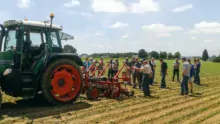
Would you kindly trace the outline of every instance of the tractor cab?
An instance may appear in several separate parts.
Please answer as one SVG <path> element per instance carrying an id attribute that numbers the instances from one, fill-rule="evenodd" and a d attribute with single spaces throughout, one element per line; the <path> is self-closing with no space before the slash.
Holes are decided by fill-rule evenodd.
<path id="1" fill-rule="evenodd" d="M 61 41 L 64 40 L 74 39 L 74 37 L 62 32 L 62 26 L 57 26 L 52 24 L 53 14 L 51 14 L 51 23 L 46 22 L 23 20 L 11 20 L 5 21 L 3 25 L 0 25 L 1 29 L 0 34 L 0 50 L 1 48 L 0 57 L 0 86 L 5 93 L 14 97 L 20 96 L 26 98 L 31 98 L 35 97 L 38 92 L 41 91 L 45 94 L 46 99 L 54 104 L 63 103 L 70 101 L 76 100 L 75 96 L 79 97 L 78 96 L 80 90 L 81 84 L 81 72 L 78 66 L 82 66 L 83 63 L 79 56 L 75 54 L 67 53 L 63 53 Z M 76 93 L 67 100 L 59 99 L 54 95 L 59 95 L 61 98 L 60 93 L 65 93 L 63 97 L 67 97 L 65 95 L 72 91 L 73 79 L 75 80 L 73 72 L 78 76 L 78 88 Z M 52 68 L 49 66 L 54 66 L 53 63 L 56 63 L 57 70 L 53 72 L 49 72 L 56 68 Z M 55 75 L 57 73 L 61 75 L 57 80 Z M 62 71 L 62 75 L 59 71 L 63 69 L 67 71 Z M 59 92 L 56 85 L 60 85 Z M 72 78 L 67 81 L 66 77 Z M 57 66 L 63 66 L 63 67 L 58 68 Z M 47 77 L 44 76 L 48 73 Z"/>

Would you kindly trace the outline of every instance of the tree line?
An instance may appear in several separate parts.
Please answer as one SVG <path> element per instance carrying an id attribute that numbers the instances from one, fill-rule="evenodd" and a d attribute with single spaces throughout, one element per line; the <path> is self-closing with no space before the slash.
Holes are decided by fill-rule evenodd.
<path id="1" fill-rule="evenodd" d="M 149 52 L 144 49 L 141 49 L 137 52 L 133 52 L 117 53 L 94 53 L 90 55 L 86 54 L 82 54 L 89 57 L 98 58 L 102 57 L 123 58 L 128 57 L 130 58 L 138 56 L 138 57 L 143 58 L 152 58 L 152 57 L 156 59 L 162 58 L 163 59 L 172 59 L 176 58 L 180 59 L 181 55 L 181 53 L 180 52 L 170 53 L 172 52 L 160 51 L 161 52 L 153 51 Z M 220 54 L 219 56 L 215 56 L 209 57 L 208 51 L 205 49 L 202 54 L 201 60 L 206 61 L 220 62 Z M 71 45 L 65 45 L 63 49 L 63 52 L 68 53 L 77 53 L 77 49 L 75 48 Z"/>

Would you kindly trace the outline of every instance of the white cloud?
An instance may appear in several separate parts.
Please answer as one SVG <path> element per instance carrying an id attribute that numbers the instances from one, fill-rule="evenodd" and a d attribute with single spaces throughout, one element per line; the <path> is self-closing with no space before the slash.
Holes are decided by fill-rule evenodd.
<path id="1" fill-rule="evenodd" d="M 212 43 L 216 41 L 213 40 L 204 40 L 205 43 Z"/>
<path id="2" fill-rule="evenodd" d="M 176 8 L 171 11 L 175 12 L 182 12 L 193 8 L 193 5 L 191 4 L 185 4 L 187 5 L 183 5 Z"/>
<path id="3" fill-rule="evenodd" d="M 154 32 L 172 32 L 179 31 L 183 30 L 183 28 L 179 26 L 169 26 L 162 24 L 152 24 L 150 25 L 145 25 L 141 28 Z"/>
<path id="4" fill-rule="evenodd" d="M 16 0 L 18 1 L 17 6 L 20 8 L 30 8 L 31 6 L 35 6 L 36 5 L 34 1 L 32 0 Z"/>
<path id="5" fill-rule="evenodd" d="M 128 34 L 126 34 L 122 36 L 120 37 L 124 39 L 128 38 Z"/>
<path id="6" fill-rule="evenodd" d="M 190 37 L 191 40 L 196 40 L 198 38 L 194 37 Z"/>
<path id="7" fill-rule="evenodd" d="M 80 5 L 80 1 L 78 0 L 72 0 L 69 2 L 64 4 L 65 7 L 69 8 L 74 7 Z"/>
<path id="8" fill-rule="evenodd" d="M 127 23 L 117 22 L 116 23 L 109 26 L 111 28 L 124 28 L 128 26 L 128 24 Z"/>
<path id="9" fill-rule="evenodd" d="M 79 14 L 84 17 L 91 18 L 93 15 L 90 13 L 83 12 Z"/>
<path id="10" fill-rule="evenodd" d="M 127 10 L 127 8 L 123 2 L 124 1 L 114 0 L 92 0 L 92 7 L 95 12 L 126 12 Z"/>
<path id="11" fill-rule="evenodd" d="M 156 36 L 159 37 L 170 37 L 171 35 L 170 33 L 183 30 L 183 28 L 179 26 L 169 26 L 162 24 L 153 24 L 149 25 L 144 25 L 142 28 L 142 29 L 150 31 L 156 33 Z"/>
<path id="12" fill-rule="evenodd" d="M 153 11 L 155 12 L 160 10 L 159 4 L 156 2 L 152 0 L 139 0 L 139 2 L 137 3 L 132 3 L 130 7 L 129 8 L 132 13 L 137 13 L 141 14 Z"/>
<path id="13" fill-rule="evenodd" d="M 158 33 L 157 32 L 156 37 L 168 37 L 173 36 L 169 33 Z"/>
<path id="14" fill-rule="evenodd" d="M 187 33 L 193 34 L 198 33 L 196 34 L 201 33 L 220 33 L 220 23 L 218 22 L 210 22 L 202 21 L 202 22 L 195 24 L 193 28 L 189 30 L 189 32 Z"/>

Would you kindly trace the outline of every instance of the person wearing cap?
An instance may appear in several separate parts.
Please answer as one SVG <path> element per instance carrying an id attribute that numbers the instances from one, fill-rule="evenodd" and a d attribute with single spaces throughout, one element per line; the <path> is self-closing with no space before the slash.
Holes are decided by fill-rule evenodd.
<path id="1" fill-rule="evenodd" d="M 177 75 L 177 81 L 180 82 L 179 77 L 179 70 L 180 64 L 178 58 L 177 58 L 173 64 L 173 80 L 172 80 L 174 83 L 175 75 Z"/>
<path id="2" fill-rule="evenodd" d="M 114 75 L 113 68 L 114 65 L 113 58 L 110 58 L 108 69 L 108 78 L 113 78 L 113 73 Z"/>
<path id="3" fill-rule="evenodd" d="M 152 76 L 152 70 L 150 66 L 146 60 L 144 62 L 143 60 L 143 65 L 140 67 L 142 68 L 134 67 L 137 71 L 138 70 L 143 73 L 142 81 L 142 85 L 144 96 L 151 96 L 150 93 L 150 89 L 149 85 L 151 80 L 150 79 Z"/>
<path id="4" fill-rule="evenodd" d="M 164 88 L 166 88 L 166 80 L 165 82 L 166 78 L 167 73 L 168 75 L 167 71 L 168 67 L 166 61 L 165 63 L 163 59 L 160 59 L 161 66 L 161 70 L 160 73 L 162 77 L 161 80 L 161 86 L 159 87 Z"/>
<path id="5" fill-rule="evenodd" d="M 187 61 L 185 57 L 183 59 L 182 57 L 183 67 L 182 71 L 183 69 L 182 73 L 183 79 L 181 83 L 181 95 L 188 95 L 188 83 L 190 75 L 190 72 L 191 66 L 188 61 Z"/>
<path id="6" fill-rule="evenodd" d="M 195 71 L 194 82 L 195 84 L 200 85 L 200 72 L 201 64 L 199 58 L 197 58 L 196 61 Z"/>
<path id="7" fill-rule="evenodd" d="M 154 59 L 155 58 L 151 58 L 150 62 L 149 60 L 149 65 L 151 66 L 152 70 L 152 76 L 151 80 L 150 85 L 154 85 L 152 84 L 156 81 L 154 81 L 155 75 L 156 63 Z"/>
<path id="8" fill-rule="evenodd" d="M 136 68 L 140 68 L 141 67 L 141 63 L 139 62 L 138 58 L 135 58 L 135 62 L 134 66 L 135 68 L 134 68 L 133 69 L 133 88 L 136 88 L 137 84 L 136 85 L 136 80 L 137 80 L 139 85 L 139 89 L 142 89 L 140 77 L 140 71 L 136 69 L 134 69 Z"/>

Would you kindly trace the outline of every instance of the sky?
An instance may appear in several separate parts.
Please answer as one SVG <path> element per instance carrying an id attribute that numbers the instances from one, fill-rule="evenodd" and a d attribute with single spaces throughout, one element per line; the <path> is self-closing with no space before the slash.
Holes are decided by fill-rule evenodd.
<path id="1" fill-rule="evenodd" d="M 207 49 L 210 56 L 220 54 L 220 21 L 219 10 L 220 0 L 1 0 L 0 15 L 0 23 L 2 23 L 6 20 L 22 20 L 25 18 L 35 21 L 42 21 L 49 20 L 49 15 L 51 12 L 55 14 L 54 24 L 63 26 L 63 31 L 74 36 L 75 40 L 65 41 L 62 44 L 71 44 L 76 48 L 79 54 L 85 53 L 89 54 L 93 53 L 114 52 L 138 52 L 139 49 L 144 49 L 147 51 L 165 51 L 174 53 L 178 51 L 185 56 L 201 56 L 204 49 Z"/>

